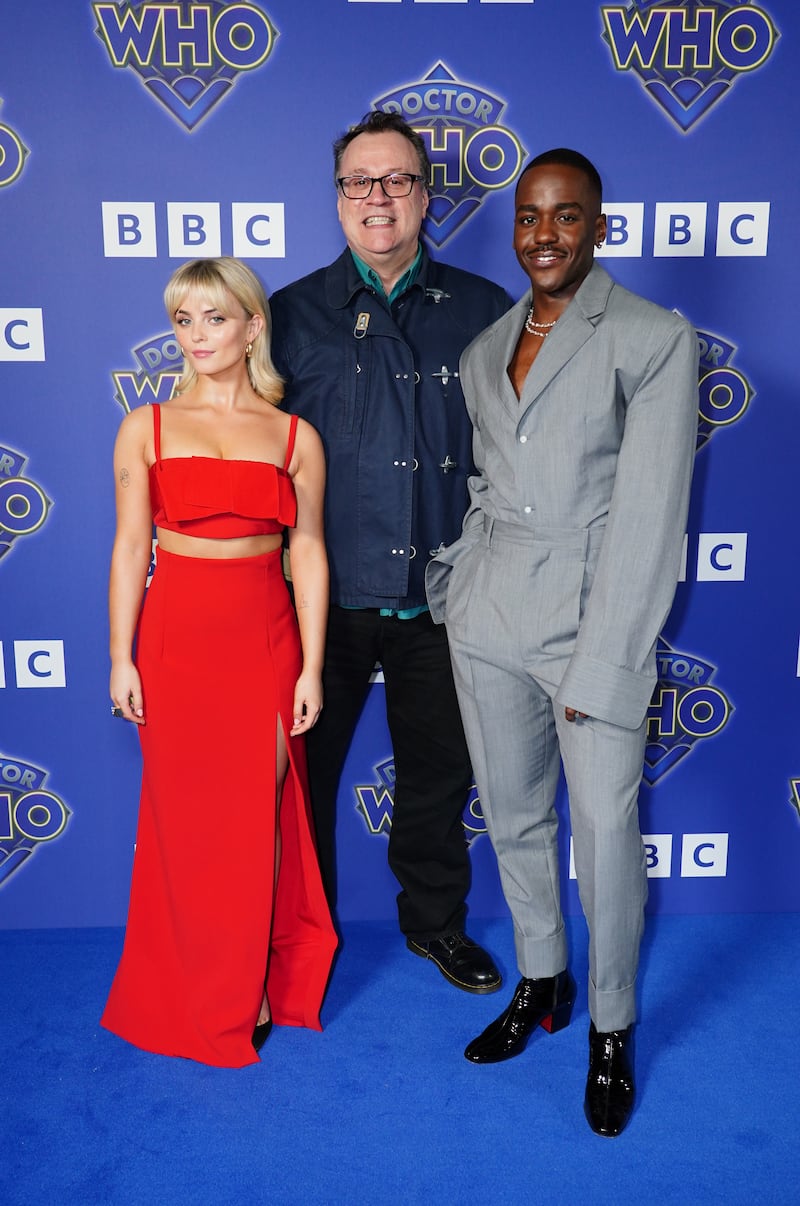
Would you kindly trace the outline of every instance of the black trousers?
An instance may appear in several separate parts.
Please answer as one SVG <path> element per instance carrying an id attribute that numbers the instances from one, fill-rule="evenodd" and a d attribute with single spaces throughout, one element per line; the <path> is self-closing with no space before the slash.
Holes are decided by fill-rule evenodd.
<path id="1" fill-rule="evenodd" d="M 400 930 L 408 936 L 426 941 L 464 928 L 471 869 L 461 817 L 471 783 L 471 769 L 453 682 L 445 627 L 434 625 L 427 611 L 412 620 L 381 616 L 377 610 L 351 610 L 333 606 L 330 612 L 324 673 L 324 706 L 320 719 L 307 738 L 311 799 L 323 879 L 332 909 L 336 898 L 336 799 L 343 766 L 369 687 L 370 676 L 376 662 L 381 662 L 384 674 L 388 725 L 392 741 L 396 775 L 392 824 L 387 861 L 402 888 L 397 898 Z"/>

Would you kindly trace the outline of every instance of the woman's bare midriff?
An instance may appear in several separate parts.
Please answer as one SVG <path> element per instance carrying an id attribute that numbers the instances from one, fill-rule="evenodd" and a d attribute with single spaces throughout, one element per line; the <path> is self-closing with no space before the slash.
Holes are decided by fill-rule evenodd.
<path id="1" fill-rule="evenodd" d="M 213 559 L 233 559 L 259 556 L 279 549 L 282 544 L 282 535 L 273 534 L 226 539 L 218 538 L 196 537 L 157 528 L 156 533 L 159 547 L 174 555 Z"/>

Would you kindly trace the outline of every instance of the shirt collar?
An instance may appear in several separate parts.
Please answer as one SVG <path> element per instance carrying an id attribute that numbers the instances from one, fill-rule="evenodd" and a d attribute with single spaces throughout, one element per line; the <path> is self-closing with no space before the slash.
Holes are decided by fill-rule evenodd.
<path id="1" fill-rule="evenodd" d="M 422 262 L 422 247 L 420 242 L 418 246 L 416 255 L 412 263 L 395 284 L 388 298 L 390 304 L 410 288 L 415 282 L 419 273 Z M 386 296 L 384 287 L 377 273 L 350 248 L 353 260 L 361 278 L 366 285 L 375 289 L 379 294 Z"/>

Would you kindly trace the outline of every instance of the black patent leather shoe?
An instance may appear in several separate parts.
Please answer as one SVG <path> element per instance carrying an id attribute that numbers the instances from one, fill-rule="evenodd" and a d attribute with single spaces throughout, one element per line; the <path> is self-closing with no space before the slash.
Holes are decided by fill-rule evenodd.
<path id="1" fill-rule="evenodd" d="M 265 1022 L 257 1024 L 254 1029 L 252 1039 L 252 1044 L 257 1053 L 260 1051 L 271 1031 L 273 1024 L 271 1019 L 267 1019 Z"/>
<path id="2" fill-rule="evenodd" d="M 536 979 L 522 978 L 518 984 L 511 1002 L 505 1011 L 468 1045 L 464 1053 L 466 1058 L 474 1063 L 494 1063 L 513 1058 L 524 1050 L 532 1033 L 540 1026 L 551 1034 L 565 1028 L 570 1020 L 577 988 L 569 972 L 565 970 L 554 977 Z"/>
<path id="3" fill-rule="evenodd" d="M 598 1032 L 592 1022 L 589 1033 L 590 1058 L 584 1106 L 585 1113 L 591 1129 L 597 1134 L 606 1137 L 616 1137 L 622 1132 L 628 1121 L 634 1105 L 635 1091 L 633 1068 L 633 1026 L 615 1032 Z"/>
<path id="4" fill-rule="evenodd" d="M 502 978 L 490 955 L 464 933 L 459 932 L 425 942 L 407 937 L 407 948 L 419 956 L 432 960 L 450 983 L 465 991 L 481 994 L 494 992 L 501 986 Z"/>

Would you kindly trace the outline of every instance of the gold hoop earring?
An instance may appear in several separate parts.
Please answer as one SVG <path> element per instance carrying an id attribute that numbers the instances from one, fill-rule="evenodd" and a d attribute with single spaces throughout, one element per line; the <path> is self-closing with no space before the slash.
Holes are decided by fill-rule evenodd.
<path id="1" fill-rule="evenodd" d="M 245 350 L 245 354 L 248 359 L 251 357 L 253 348 L 253 343 L 249 341 L 246 345 Z"/>

